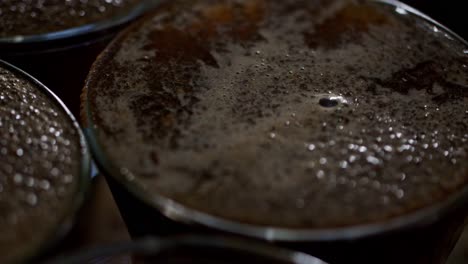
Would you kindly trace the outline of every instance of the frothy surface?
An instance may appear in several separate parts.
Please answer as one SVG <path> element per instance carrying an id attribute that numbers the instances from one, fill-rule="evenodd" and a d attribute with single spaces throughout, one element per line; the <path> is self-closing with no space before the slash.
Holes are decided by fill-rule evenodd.
<path id="1" fill-rule="evenodd" d="M 20 35 L 30 35 L 53 32 L 104 20 L 123 13 L 142 0 L 45 0 L 1 0 L 0 5 L 0 37 L 8 37 Z"/>
<path id="2" fill-rule="evenodd" d="M 81 152 L 79 136 L 72 122 L 68 117 L 53 101 L 30 82 L 6 69 L 0 67 L 0 221 L 0 263 L 8 263 L 13 259 L 21 259 L 39 246 L 47 245 L 49 239 L 54 239 L 66 213 L 73 209 L 72 199 L 76 196 L 81 169 Z"/>
<path id="3" fill-rule="evenodd" d="M 118 164 L 128 180 L 139 184 L 149 194 L 158 193 L 205 213 L 244 223 L 297 228 L 320 228 L 346 226 L 383 221 L 442 201 L 465 185 L 468 178 L 468 102 L 467 47 L 436 26 L 393 6 L 369 1 L 254 1 L 176 1 L 131 31 L 108 49 L 88 81 L 88 93 L 94 122 L 102 148 L 114 164 Z"/>

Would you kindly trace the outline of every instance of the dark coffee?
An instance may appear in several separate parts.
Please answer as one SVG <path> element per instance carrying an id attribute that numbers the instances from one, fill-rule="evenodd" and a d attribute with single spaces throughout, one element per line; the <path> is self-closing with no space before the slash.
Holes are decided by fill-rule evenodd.
<path id="1" fill-rule="evenodd" d="M 184 206 L 227 220 L 251 225 L 287 228 L 316 229 L 344 227 L 382 222 L 443 202 L 464 187 L 468 179 L 468 136 L 467 127 L 468 107 L 467 46 L 442 28 L 394 6 L 370 1 L 258 1 L 175 1 L 150 18 L 133 27 L 110 46 L 95 66 L 87 84 L 91 121 L 96 127 L 97 139 L 107 158 L 119 167 L 129 183 L 137 185 L 149 196 L 156 194 L 169 198 Z"/>
<path id="2" fill-rule="evenodd" d="M 6 263 L 22 261 L 36 253 L 38 249 L 48 245 L 57 237 L 73 215 L 78 199 L 79 193 L 83 187 L 83 177 L 87 171 L 84 159 L 86 154 L 82 139 L 76 125 L 60 105 L 35 82 L 1 63 L 0 68 L 0 204 L 0 263 Z"/>
<path id="3" fill-rule="evenodd" d="M 41 1 L 19 0 L 5 0 L 0 2 L 0 23 L 2 26 L 0 29 L 0 37 L 9 37 L 21 35 L 35 35 L 59 31 L 81 26 L 92 23 L 98 22 L 120 15 L 124 14 L 141 0 L 63 0 Z"/>

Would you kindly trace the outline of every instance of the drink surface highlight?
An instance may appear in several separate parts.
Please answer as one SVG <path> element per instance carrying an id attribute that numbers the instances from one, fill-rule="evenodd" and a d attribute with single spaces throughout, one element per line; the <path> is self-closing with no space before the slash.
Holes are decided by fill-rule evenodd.
<path id="1" fill-rule="evenodd" d="M 149 196 L 156 194 L 169 198 L 187 207 L 228 220 L 258 226 L 317 229 L 343 227 L 381 222 L 441 203 L 467 185 L 468 176 L 468 47 L 445 30 L 399 7 L 373 1 L 270 1 L 254 0 L 250 1 L 174 1 L 129 30 L 110 46 L 97 62 L 87 82 L 90 115 L 99 145 L 108 160 L 118 167 L 127 180 L 138 186 Z"/>
<path id="2" fill-rule="evenodd" d="M 55 32 L 106 20 L 125 13 L 131 8 L 141 1 L 139 0 L 49 0 L 45 1 L 31 0 L 2 0 L 0 3 L 0 23 L 2 26 L 0 29 L 0 37 L 9 37 L 21 35 L 32 35 Z"/>
<path id="3" fill-rule="evenodd" d="M 58 235 L 57 230 L 63 227 L 63 221 L 74 208 L 73 200 L 76 196 L 82 171 L 80 139 L 79 134 L 73 123 L 63 110 L 34 84 L 20 75 L 0 66 L 0 223 L 0 262 L 21 261 L 31 256 L 37 249 L 51 243 L 50 239 L 54 239 Z"/>

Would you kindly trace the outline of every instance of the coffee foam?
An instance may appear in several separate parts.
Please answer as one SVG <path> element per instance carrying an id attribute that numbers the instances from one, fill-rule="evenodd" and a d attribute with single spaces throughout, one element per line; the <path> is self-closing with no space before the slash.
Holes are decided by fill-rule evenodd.
<path id="1" fill-rule="evenodd" d="M 99 80 L 95 87 L 89 87 L 102 145 L 113 161 L 150 193 L 157 192 L 193 208 L 228 219 L 260 225 L 315 228 L 343 226 L 380 221 L 439 202 L 463 186 L 468 176 L 467 155 L 467 58 L 462 51 L 467 48 L 440 28 L 410 14 L 399 14 L 392 6 L 364 1 L 333 1 L 326 4 L 296 1 L 273 3 L 258 1 L 212 4 L 206 1 L 194 3 L 195 8 L 179 8 L 176 16 L 170 13 L 148 21 L 128 34 L 114 56 L 110 73 L 118 81 Z M 247 10 L 256 10 L 254 16 Z"/>
<path id="2" fill-rule="evenodd" d="M 0 37 L 9 37 L 21 35 L 32 35 L 52 32 L 71 28 L 84 25 L 90 23 L 99 22 L 113 17 L 122 13 L 140 2 L 139 0 L 56 0 L 41 1 L 20 0 L 2 0 L 0 3 L 0 23 L 2 26 L 0 29 Z"/>
<path id="3" fill-rule="evenodd" d="M 81 171 L 81 151 L 78 133 L 66 114 L 53 101 L 40 91 L 36 85 L 18 75 L 0 66 L 0 223 L 0 262 L 7 263 L 27 257 L 54 235 L 69 210 L 76 191 Z"/>

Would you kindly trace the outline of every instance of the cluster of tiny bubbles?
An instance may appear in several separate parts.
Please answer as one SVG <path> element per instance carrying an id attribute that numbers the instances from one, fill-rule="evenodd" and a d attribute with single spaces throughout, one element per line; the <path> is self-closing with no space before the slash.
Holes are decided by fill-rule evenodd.
<path id="1" fill-rule="evenodd" d="M 23 238 L 19 234 L 31 236 L 42 231 L 36 227 L 54 225 L 60 216 L 60 210 L 65 210 L 69 195 L 75 191 L 76 176 L 79 172 L 81 151 L 78 143 L 78 135 L 72 123 L 61 109 L 35 86 L 25 79 L 16 75 L 5 69 L 0 68 L 0 161 L 0 225 L 0 249 L 17 247 Z M 35 225 L 30 225 L 33 220 Z"/>
<path id="2" fill-rule="evenodd" d="M 0 36 L 5 35 L 23 35 L 54 31 L 93 22 L 114 15 L 123 7 L 136 2 L 136 0 L 55 0 L 51 1 L 23 0 L 5 0 L 0 2 L 0 20 L 2 27 L 0 30 Z M 36 22 L 41 22 L 42 30 L 35 24 Z"/>
<path id="3" fill-rule="evenodd" d="M 97 10 L 100 12 L 105 12 L 108 6 L 120 6 L 124 0 L 72 0 L 56 1 L 55 5 L 48 3 L 44 3 L 44 1 L 22 0 L 6 0 L 2 1 L 0 13 L 6 15 L 7 12 L 14 12 L 28 15 L 29 11 L 29 16 L 34 17 L 38 16 L 38 13 L 46 9 L 53 8 L 59 8 L 55 7 L 60 5 L 68 9 L 68 14 L 72 15 L 85 16 L 88 11 L 93 11 Z"/>

